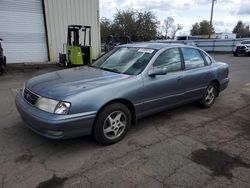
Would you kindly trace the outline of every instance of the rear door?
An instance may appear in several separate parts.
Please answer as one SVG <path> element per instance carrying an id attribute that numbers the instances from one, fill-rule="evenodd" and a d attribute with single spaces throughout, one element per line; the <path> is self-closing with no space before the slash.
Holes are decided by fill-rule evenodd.
<path id="1" fill-rule="evenodd" d="M 185 70 L 184 68 L 183 74 L 185 75 L 183 83 L 183 88 L 185 91 L 185 100 L 190 100 L 197 99 L 202 97 L 206 88 L 212 77 L 211 66 L 209 66 L 201 53 L 201 51 L 195 48 L 185 47 L 181 48 L 181 49 L 185 65 Z"/>

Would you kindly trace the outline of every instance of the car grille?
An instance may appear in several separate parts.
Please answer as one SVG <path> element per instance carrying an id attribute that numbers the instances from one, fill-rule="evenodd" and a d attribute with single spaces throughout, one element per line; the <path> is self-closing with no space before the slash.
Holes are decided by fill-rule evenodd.
<path id="1" fill-rule="evenodd" d="M 25 87 L 23 94 L 24 97 L 26 101 L 33 105 L 35 105 L 35 104 L 39 98 L 39 96 L 38 96 L 27 89 Z"/>
<path id="2" fill-rule="evenodd" d="M 246 47 L 244 46 L 239 46 L 238 45 L 237 50 L 245 50 Z"/>

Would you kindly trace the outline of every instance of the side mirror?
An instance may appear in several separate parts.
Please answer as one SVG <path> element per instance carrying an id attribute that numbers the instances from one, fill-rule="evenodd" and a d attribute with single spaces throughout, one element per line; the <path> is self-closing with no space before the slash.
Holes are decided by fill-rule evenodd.
<path id="1" fill-rule="evenodd" d="M 149 70 L 148 75 L 151 76 L 162 75 L 166 75 L 167 73 L 167 68 L 151 68 L 153 69 Z"/>

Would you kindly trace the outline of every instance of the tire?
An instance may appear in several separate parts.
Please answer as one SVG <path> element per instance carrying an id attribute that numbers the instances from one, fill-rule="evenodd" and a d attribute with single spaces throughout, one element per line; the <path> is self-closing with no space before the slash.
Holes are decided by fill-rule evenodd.
<path id="1" fill-rule="evenodd" d="M 217 85 L 213 82 L 211 82 L 206 89 L 206 90 L 201 101 L 201 106 L 204 108 L 209 108 L 214 104 L 218 91 Z"/>
<path id="2" fill-rule="evenodd" d="M 236 52 L 234 52 L 234 56 L 238 56 L 238 53 Z"/>
<path id="3" fill-rule="evenodd" d="M 64 66 L 67 67 L 68 67 L 68 62 L 66 61 L 64 61 Z"/>
<path id="4" fill-rule="evenodd" d="M 0 65 L 0 75 L 4 73 L 4 67 L 3 69 L 2 65 Z"/>
<path id="5" fill-rule="evenodd" d="M 67 60 L 65 60 L 64 65 L 66 68 L 71 68 L 72 66 L 70 62 L 67 62 Z"/>
<path id="6" fill-rule="evenodd" d="M 7 59 L 6 61 L 6 56 L 4 56 L 4 65 L 3 63 L 4 67 L 6 67 L 6 63 Z"/>
<path id="7" fill-rule="evenodd" d="M 124 138 L 128 131 L 131 125 L 131 114 L 129 109 L 124 105 L 120 103 L 112 103 L 104 108 L 99 114 L 95 122 L 93 133 L 93 135 L 95 139 L 99 144 L 106 145 L 110 145 L 118 142 Z"/>
<path id="8" fill-rule="evenodd" d="M 6 64 L 6 58 L 5 55 L 1 61 L 3 62 L 0 62 L 0 74 L 3 74 L 5 72 Z"/>

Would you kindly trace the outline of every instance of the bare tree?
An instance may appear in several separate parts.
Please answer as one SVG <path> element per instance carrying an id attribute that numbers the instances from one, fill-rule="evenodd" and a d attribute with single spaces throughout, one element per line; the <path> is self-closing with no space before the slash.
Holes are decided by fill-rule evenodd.
<path id="1" fill-rule="evenodd" d="M 183 26 L 179 24 L 176 25 L 178 26 L 175 26 L 174 30 L 173 28 L 172 39 L 174 39 L 176 35 L 176 34 L 178 31 L 183 29 Z"/>
<path id="2" fill-rule="evenodd" d="M 174 19 L 171 17 L 167 17 L 166 21 L 165 19 L 164 22 L 164 26 L 166 38 L 170 37 L 169 36 L 169 32 L 172 27 L 173 27 Z"/>

